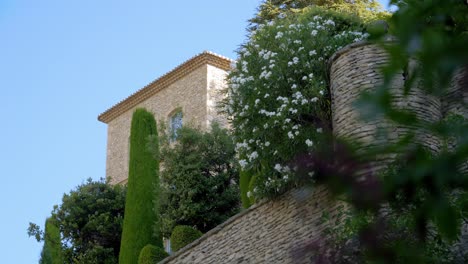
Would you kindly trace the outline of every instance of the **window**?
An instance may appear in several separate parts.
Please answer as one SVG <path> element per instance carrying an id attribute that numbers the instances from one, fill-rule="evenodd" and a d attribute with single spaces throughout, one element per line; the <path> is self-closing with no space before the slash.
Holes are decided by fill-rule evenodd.
<path id="1" fill-rule="evenodd" d="M 177 131 L 182 127 L 183 123 L 182 119 L 183 117 L 182 112 L 180 111 L 176 111 L 170 118 L 170 137 L 171 141 L 175 141 L 177 138 Z"/>

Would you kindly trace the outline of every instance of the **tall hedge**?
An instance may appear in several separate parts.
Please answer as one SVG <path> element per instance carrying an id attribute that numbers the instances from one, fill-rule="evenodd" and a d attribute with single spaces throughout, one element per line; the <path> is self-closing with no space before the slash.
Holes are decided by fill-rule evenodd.
<path id="1" fill-rule="evenodd" d="M 53 218 L 48 218 L 45 225 L 44 242 L 43 248 L 41 253 L 41 257 L 39 263 L 42 264 L 61 264 L 64 262 L 63 258 L 63 254 L 61 246 L 60 230 L 56 225 Z"/>
<path id="2" fill-rule="evenodd" d="M 119 259 L 119 263 L 130 264 L 137 264 L 140 251 L 145 245 L 152 244 L 162 248 L 163 244 L 159 229 L 159 216 L 157 203 L 159 192 L 159 161 L 147 148 L 148 138 L 157 136 L 157 129 L 156 122 L 153 115 L 144 109 L 136 109 L 132 118 L 130 140 L 130 154 L 129 169 L 128 186 L 125 209 L 124 221 Z"/>

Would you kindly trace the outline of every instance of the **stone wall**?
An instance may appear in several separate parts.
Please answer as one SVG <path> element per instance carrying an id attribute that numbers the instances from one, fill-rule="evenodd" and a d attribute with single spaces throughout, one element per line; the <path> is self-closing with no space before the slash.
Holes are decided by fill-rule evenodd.
<path id="1" fill-rule="evenodd" d="M 227 86 L 226 81 L 227 72 L 222 69 L 209 65 L 208 66 L 207 73 L 208 78 L 207 89 L 207 127 L 209 128 L 211 123 L 214 122 L 220 123 L 219 124 L 224 127 L 228 127 L 228 121 L 226 116 L 218 114 L 220 109 L 219 108 L 219 104 L 224 97 L 223 90 Z"/>
<path id="2" fill-rule="evenodd" d="M 302 251 L 312 241 L 320 240 L 329 222 L 323 222 L 322 215 L 327 214 L 333 216 L 337 214 L 341 205 L 331 199 L 326 190 L 317 187 L 313 192 L 305 190 L 294 190 L 275 200 L 259 203 L 233 217 L 161 262 L 165 264 L 180 263 L 310 263 L 313 257 L 312 251 Z M 387 54 L 377 46 L 364 42 L 349 45 L 336 53 L 330 61 L 330 75 L 332 103 L 332 118 L 334 134 L 360 141 L 363 147 L 369 147 L 387 141 L 395 141 L 406 133 L 411 128 L 393 124 L 381 118 L 373 121 L 364 121 L 354 107 L 354 103 L 362 91 L 375 91 L 384 80 L 378 69 L 388 62 Z M 431 122 L 439 121 L 449 113 L 463 114 L 468 119 L 466 106 L 468 102 L 468 70 L 458 72 L 447 95 L 440 99 L 426 94 L 422 88 L 420 82 L 416 81 L 408 97 L 403 95 L 403 86 L 408 73 L 402 71 L 395 75 L 390 90 L 395 99 L 393 103 L 398 108 L 414 111 L 420 119 Z M 416 140 L 435 152 L 439 152 L 441 145 L 440 140 L 422 131 L 418 131 Z M 379 170 L 393 160 L 394 156 L 380 157 L 380 159 L 371 170 Z M 388 133 L 383 136 L 379 132 L 384 128 Z"/>
<path id="3" fill-rule="evenodd" d="M 466 119 L 468 119 L 468 66 L 465 66 L 457 71 L 451 83 L 450 87 L 446 93 L 442 98 L 442 107 L 443 115 L 446 116 L 453 114 L 462 116 Z M 451 151 L 457 147 L 457 143 L 455 139 L 448 141 L 448 146 Z M 468 172 L 468 160 L 459 168 L 463 171 Z M 468 226 L 466 230 L 468 234 Z"/>
<path id="4" fill-rule="evenodd" d="M 461 115 L 468 119 L 468 65 L 463 68 L 458 70 L 452 80 L 451 85 L 449 89 L 442 99 L 443 111 L 443 115 L 456 114 Z"/>
<path id="5" fill-rule="evenodd" d="M 358 42 L 350 45 L 337 52 L 330 60 L 330 85 L 332 104 L 332 123 L 334 133 L 338 136 L 354 140 L 362 144 L 363 149 L 388 142 L 395 142 L 400 139 L 410 131 L 417 131 L 415 141 L 425 146 L 435 153 L 439 152 L 441 147 L 441 140 L 434 136 L 418 128 L 393 123 L 381 117 L 366 120 L 363 114 L 356 109 L 354 104 L 362 92 L 367 91 L 372 92 L 377 90 L 383 83 L 383 76 L 379 71 L 388 61 L 388 57 L 385 51 L 376 45 L 365 42 Z M 392 105 L 399 109 L 412 111 L 421 120 L 433 123 L 442 120 L 442 108 L 440 98 L 427 94 L 422 87 L 420 81 L 416 80 L 408 95 L 403 95 L 405 80 L 410 77 L 412 67 L 416 66 L 416 62 L 412 61 L 408 67 L 408 72 L 403 72 L 403 69 L 393 77 L 389 90 L 393 97 Z M 371 169 L 378 171 L 394 160 L 395 155 L 389 155 L 384 157 L 377 157 L 378 162 Z M 367 109 L 366 114 L 373 114 L 371 109 Z"/>
<path id="6" fill-rule="evenodd" d="M 125 183 L 128 176 L 129 142 L 131 119 L 135 108 L 145 108 L 154 114 L 157 122 L 167 122 L 174 112 L 181 109 L 183 113 L 183 124 L 202 129 L 206 129 L 212 121 L 217 121 L 222 124 L 226 125 L 226 118 L 218 116 L 216 106 L 220 96 L 220 90 L 225 87 L 225 77 L 233 60 L 208 51 L 205 51 L 191 58 L 116 104 L 98 116 L 98 120 L 108 124 L 106 175 L 111 184 Z"/>
<path id="7" fill-rule="evenodd" d="M 324 214 L 335 215 L 339 209 L 339 205 L 331 199 L 327 192 L 322 187 L 311 190 L 305 189 L 292 191 L 275 200 L 259 203 L 236 215 L 207 233 L 199 239 L 188 245 L 171 256 L 160 262 L 165 264 L 174 263 L 284 263 L 310 263 L 313 253 L 303 248 L 316 239 L 320 240 L 321 236 L 329 223 L 323 219 Z"/>
<path id="8" fill-rule="evenodd" d="M 129 141 L 131 121 L 132 115 L 135 109 L 142 107 L 153 113 L 158 123 L 162 121 L 167 122 L 170 115 L 176 108 L 182 108 L 184 124 L 190 124 L 204 129 L 206 128 L 207 106 L 207 89 L 208 83 L 207 79 L 208 69 L 208 65 L 203 65 L 149 98 L 123 113 L 108 123 L 108 137 L 107 150 L 106 177 L 111 179 L 110 184 L 125 183 L 128 176 Z"/>

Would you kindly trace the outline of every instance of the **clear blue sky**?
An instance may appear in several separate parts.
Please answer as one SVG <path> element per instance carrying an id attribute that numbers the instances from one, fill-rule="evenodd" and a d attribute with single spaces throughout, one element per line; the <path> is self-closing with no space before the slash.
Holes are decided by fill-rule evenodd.
<path id="1" fill-rule="evenodd" d="M 38 262 L 42 245 L 26 235 L 26 230 L 30 221 L 43 226 L 45 219 L 49 216 L 54 204 L 59 204 L 63 195 L 88 178 L 98 179 L 105 176 L 106 134 L 106 125 L 97 121 L 97 115 L 119 101 L 192 56 L 204 50 L 209 50 L 235 59 L 234 51 L 245 39 L 246 20 L 254 14 L 260 0 L 145 1 L 93 0 L 68 1 L 58 0 L 0 0 L 0 118 L 1 122 L 0 139 L 0 161 L 2 189 L 0 193 L 1 208 L 0 227 L 0 252 L 2 263 L 28 264 Z"/>

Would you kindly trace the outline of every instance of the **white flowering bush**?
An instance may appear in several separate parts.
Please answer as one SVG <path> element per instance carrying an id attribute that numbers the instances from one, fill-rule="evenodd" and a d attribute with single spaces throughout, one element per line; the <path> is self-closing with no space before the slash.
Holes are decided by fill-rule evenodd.
<path id="1" fill-rule="evenodd" d="M 364 39 L 368 35 L 363 32 L 363 26 L 357 18 L 340 14 L 322 9 L 310 9 L 299 15 L 287 17 L 283 16 L 265 25 L 260 25 L 257 30 L 252 32 L 247 42 L 242 45 L 238 52 L 239 57 L 229 75 L 228 97 L 225 103 L 226 111 L 231 118 L 241 170 L 241 185 L 244 206 L 255 198 L 274 196 L 297 184 L 294 174 L 294 168 L 290 164 L 296 155 L 313 150 L 323 133 L 330 131 L 330 98 L 328 90 L 327 63 L 331 55 L 345 45 Z"/>

